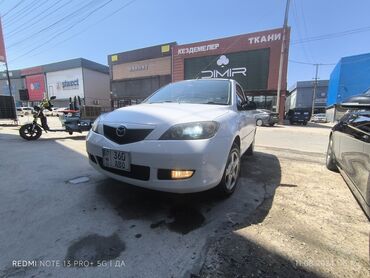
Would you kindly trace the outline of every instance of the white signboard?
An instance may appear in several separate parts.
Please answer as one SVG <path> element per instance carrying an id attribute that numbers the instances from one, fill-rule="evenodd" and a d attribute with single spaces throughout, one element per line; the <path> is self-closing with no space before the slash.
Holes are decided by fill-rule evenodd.
<path id="1" fill-rule="evenodd" d="M 83 80 L 82 68 L 77 68 L 71 69 L 61 71 L 51 72 L 46 74 L 46 79 L 49 97 L 54 96 L 58 99 L 67 99 L 70 97 L 79 96 L 82 98 L 84 97 Z"/>

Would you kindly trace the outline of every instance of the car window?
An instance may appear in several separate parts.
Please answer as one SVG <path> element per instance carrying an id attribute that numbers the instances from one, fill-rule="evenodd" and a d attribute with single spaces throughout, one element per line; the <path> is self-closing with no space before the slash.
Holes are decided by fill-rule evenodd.
<path id="1" fill-rule="evenodd" d="M 244 92 L 240 85 L 238 84 L 236 84 L 236 92 L 238 96 L 239 96 L 241 100 L 246 101 L 247 101 L 249 100 L 245 97 Z"/>
<path id="2" fill-rule="evenodd" d="M 242 110 L 241 106 L 243 102 L 249 101 L 247 99 L 246 101 L 243 90 L 240 86 L 241 85 L 236 84 L 236 94 L 237 106 L 238 110 Z"/>
<path id="3" fill-rule="evenodd" d="M 236 96 L 237 106 L 238 110 L 242 110 L 242 104 L 243 102 L 240 96 L 238 95 L 240 94 L 236 94 Z"/>
<path id="4" fill-rule="evenodd" d="M 157 103 L 170 102 L 183 103 L 204 104 L 230 105 L 230 81 L 226 80 L 190 80 L 186 81 L 178 82 L 170 84 L 160 89 L 147 99 L 146 98 L 145 103 Z"/>
<path id="5" fill-rule="evenodd" d="M 363 131 L 367 133 L 370 133 L 370 111 L 369 114 L 352 114 L 348 122 L 348 124 Z"/>

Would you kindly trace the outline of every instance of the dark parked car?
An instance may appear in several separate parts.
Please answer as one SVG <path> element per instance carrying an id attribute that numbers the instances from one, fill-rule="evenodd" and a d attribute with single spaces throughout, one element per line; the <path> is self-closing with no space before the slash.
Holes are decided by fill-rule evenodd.
<path id="1" fill-rule="evenodd" d="M 279 114 L 269 110 L 263 109 L 259 109 L 254 111 L 253 112 L 254 116 L 256 120 L 256 125 L 259 126 L 264 126 L 262 125 L 269 126 L 273 126 L 277 123 L 279 122 Z"/>
<path id="2" fill-rule="evenodd" d="M 310 119 L 310 115 L 311 113 L 308 109 L 300 108 L 295 108 L 297 109 L 293 109 L 289 110 L 286 116 L 286 119 L 290 121 L 288 122 L 292 125 L 296 123 L 301 123 L 299 124 L 307 125 L 307 123 Z"/>
<path id="3" fill-rule="evenodd" d="M 351 110 L 344 115 L 338 124 L 334 126 L 330 135 L 327 153 L 326 165 L 329 170 L 335 171 L 339 171 L 343 177 L 366 214 L 370 218 L 370 97 L 369 95 L 367 103 L 360 103 L 356 110 L 353 110 L 355 104 L 353 98 L 347 102 L 350 106 Z M 342 106 L 346 107 L 344 103 Z"/>

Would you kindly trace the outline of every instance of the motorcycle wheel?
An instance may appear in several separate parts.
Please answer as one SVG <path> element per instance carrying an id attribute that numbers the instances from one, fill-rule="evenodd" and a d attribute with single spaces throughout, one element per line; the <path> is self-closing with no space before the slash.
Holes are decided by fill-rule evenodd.
<path id="1" fill-rule="evenodd" d="M 42 129 L 37 125 L 31 124 L 25 124 L 20 128 L 19 133 L 22 138 L 29 141 L 32 140 L 36 140 L 40 137 L 42 133 Z"/>

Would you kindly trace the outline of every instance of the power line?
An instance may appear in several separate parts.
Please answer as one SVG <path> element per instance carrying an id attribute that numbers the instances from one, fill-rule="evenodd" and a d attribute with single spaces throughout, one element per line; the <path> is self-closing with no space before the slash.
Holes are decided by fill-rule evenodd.
<path id="1" fill-rule="evenodd" d="M 101 22 L 102 22 L 109 19 L 116 14 L 125 8 L 137 1 L 138 0 L 131 0 L 117 9 L 113 12 L 109 14 L 106 15 L 106 16 L 92 24 L 89 25 L 85 28 L 79 32 L 72 35 L 63 40 L 58 42 L 50 47 L 51 48 L 58 46 L 63 43 L 64 43 L 77 36 L 86 31 L 97 24 L 101 24 Z M 24 54 L 21 56 L 19 56 L 14 59 L 13 58 L 10 62 L 17 60 L 22 57 L 26 55 Z M 46 42 L 44 43 L 35 49 L 36 50 L 42 47 L 48 43 Z M 44 50 L 43 50 L 33 55 L 38 55 L 44 52 Z"/>
<path id="2" fill-rule="evenodd" d="M 303 31 L 302 33 L 301 30 L 298 18 L 298 10 L 296 5 L 296 1 L 293 1 L 293 7 L 292 11 L 293 17 L 295 20 L 296 26 L 295 30 L 297 31 L 297 36 L 298 34 L 299 39 L 303 39 L 302 38 Z M 313 61 L 312 56 L 309 57 L 308 52 L 304 44 L 302 47 L 303 53 L 307 60 L 311 60 L 311 62 Z"/>
<path id="3" fill-rule="evenodd" d="M 8 50 L 9 49 L 24 42 L 31 38 L 35 37 L 35 36 L 40 34 L 45 31 L 57 25 L 65 20 L 67 20 L 71 18 L 77 14 L 79 14 L 79 12 L 90 6 L 95 2 L 97 1 L 93 0 L 83 6 L 73 12 L 68 14 L 62 18 L 45 27 L 34 33 L 8 46 Z M 113 0 L 108 0 L 111 1 Z"/>
<path id="4" fill-rule="evenodd" d="M 30 28 L 49 17 L 51 15 L 58 11 L 62 6 L 66 6 L 70 4 L 74 0 L 69 0 L 68 2 L 58 6 L 57 5 L 61 2 L 65 0 L 59 0 L 55 2 L 55 3 L 43 10 L 39 13 L 33 17 L 34 18 L 26 23 L 28 24 L 24 24 L 23 28 L 16 28 L 5 35 L 8 39 L 18 33 Z M 55 8 L 55 9 L 51 11 L 45 16 L 40 18 L 41 15 L 43 15 L 51 9 L 51 8 Z"/>
<path id="5" fill-rule="evenodd" d="M 366 26 L 368 27 L 364 27 L 353 29 L 340 32 L 327 34 L 323 35 L 316 36 L 302 39 L 303 40 L 298 40 L 292 41 L 291 45 L 306 43 L 313 41 L 317 41 L 334 38 L 346 36 L 358 33 L 370 31 L 370 26 Z"/>
<path id="6" fill-rule="evenodd" d="M 308 30 L 306 22 L 305 9 L 304 11 L 303 4 L 305 2 L 301 1 L 300 8 L 301 13 L 302 15 L 302 19 L 304 32 L 304 36 L 308 37 Z M 307 52 L 309 53 L 310 60 L 313 61 L 315 61 L 314 60 L 311 49 L 311 45 L 309 43 L 308 48 L 306 48 L 306 45 L 303 45 L 304 49 L 307 49 Z M 298 12 L 297 13 L 298 15 Z"/>
<path id="7" fill-rule="evenodd" d="M 289 59 L 289 62 L 298 64 L 302 64 L 307 65 L 314 66 L 318 65 L 323 66 L 332 66 L 337 64 L 333 63 L 313 63 L 300 61 Z"/>
<path id="8" fill-rule="evenodd" d="M 109 14 L 100 20 L 95 22 L 96 23 L 91 24 L 79 32 L 71 36 L 56 44 L 54 45 L 56 46 L 69 40 L 84 32 L 97 24 L 99 24 L 104 21 L 111 18 L 111 17 L 119 12 L 123 9 L 135 2 L 138 0 L 131 0 L 119 8 L 114 11 L 114 12 Z"/>
<path id="9" fill-rule="evenodd" d="M 17 9 L 18 6 L 22 4 L 25 0 L 20 0 L 20 1 L 15 4 L 15 5 L 2 15 L 3 19 L 4 18 L 10 13 L 16 9 Z"/>
<path id="10" fill-rule="evenodd" d="M 27 16 L 29 14 L 34 12 L 35 10 L 48 2 L 48 0 L 41 1 L 37 0 L 34 0 L 34 1 L 30 3 L 22 9 L 15 14 L 11 15 L 4 23 L 4 28 L 13 22 L 18 20 L 23 17 L 23 18 Z"/>
<path id="11" fill-rule="evenodd" d="M 67 28 L 60 32 L 55 35 L 43 43 L 35 47 L 18 57 L 12 60 L 13 61 L 14 61 L 27 55 L 48 43 L 57 37 L 73 28 L 74 27 L 85 20 L 90 16 L 97 11 L 101 9 L 114 0 L 109 0 L 98 7 L 89 13 L 85 17 L 78 21 L 79 22 L 74 23 Z"/>

